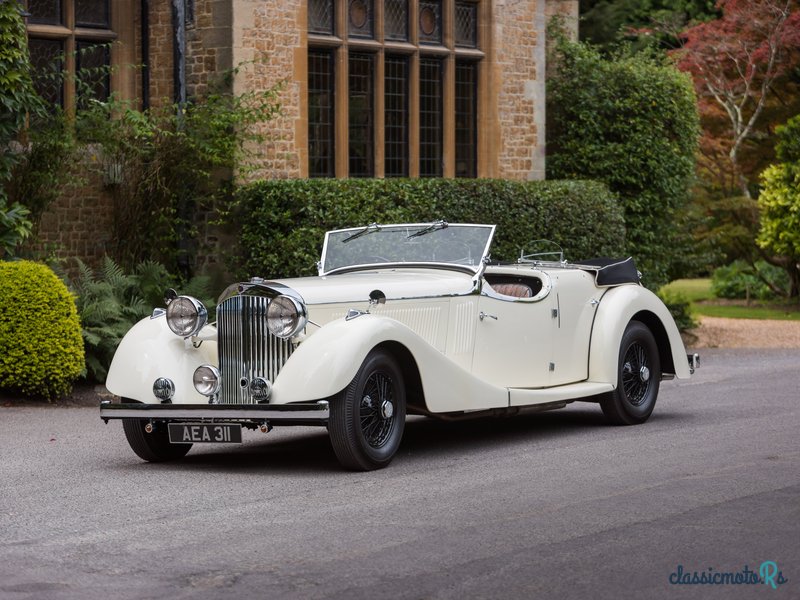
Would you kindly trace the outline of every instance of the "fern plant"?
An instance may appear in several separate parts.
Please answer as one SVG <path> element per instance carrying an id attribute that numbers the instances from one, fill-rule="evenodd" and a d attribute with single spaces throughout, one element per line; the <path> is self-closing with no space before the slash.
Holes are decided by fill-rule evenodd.
<path id="1" fill-rule="evenodd" d="M 104 382 L 115 351 L 125 334 L 136 322 L 150 314 L 154 307 L 163 306 L 164 293 L 167 288 L 174 287 L 201 300 L 213 315 L 214 303 L 210 298 L 210 280 L 206 277 L 198 276 L 181 286 L 174 276 L 170 274 L 164 265 L 153 261 L 146 261 L 138 264 L 132 273 L 128 274 L 116 263 L 110 257 L 106 256 L 97 272 L 78 259 L 77 276 L 73 279 L 66 278 L 71 291 L 77 296 L 76 302 L 80 316 L 86 356 L 86 367 L 84 375 L 91 380 Z"/>

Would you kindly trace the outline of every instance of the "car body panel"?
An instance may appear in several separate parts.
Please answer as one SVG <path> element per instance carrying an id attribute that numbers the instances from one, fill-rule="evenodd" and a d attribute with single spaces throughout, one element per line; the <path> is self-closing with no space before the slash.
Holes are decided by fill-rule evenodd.
<path id="1" fill-rule="evenodd" d="M 213 327 L 206 326 L 199 334 L 209 339 L 201 342 L 177 337 L 167 326 L 164 314 L 155 318 L 147 317 L 138 322 L 124 337 L 117 349 L 107 375 L 106 386 L 111 393 L 120 397 L 148 403 L 158 402 L 153 393 L 153 382 L 160 377 L 166 377 L 175 382 L 175 395 L 172 399 L 173 403 L 189 404 L 207 402 L 207 398 L 198 393 L 193 386 L 192 379 L 195 369 L 204 364 L 217 364 L 217 343 L 213 339 L 216 333 Z"/>

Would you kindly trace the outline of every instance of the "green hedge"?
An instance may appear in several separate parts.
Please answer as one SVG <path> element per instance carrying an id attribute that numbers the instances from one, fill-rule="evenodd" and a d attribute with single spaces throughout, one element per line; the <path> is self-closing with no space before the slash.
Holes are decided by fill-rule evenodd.
<path id="1" fill-rule="evenodd" d="M 64 284 L 47 266 L 27 261 L 0 262 L 0 360 L 0 389 L 28 396 L 39 396 L 51 399 L 68 394 L 74 381 L 84 369 L 84 350 L 79 320 L 74 299 Z"/>
<path id="2" fill-rule="evenodd" d="M 228 218 L 240 234 L 234 269 L 240 276 L 284 277 L 316 274 L 315 264 L 321 253 L 324 232 L 331 229 L 364 225 L 374 222 L 429 222 L 441 218 L 451 222 L 497 224 L 497 229 L 491 255 L 494 259 L 513 260 L 535 239 L 547 239 L 560 243 L 570 261 L 601 255 L 620 255 L 625 247 L 625 230 L 622 210 L 615 198 L 602 183 L 581 181 L 536 181 L 526 182 L 486 179 L 311 179 L 262 181 L 242 188 L 238 193 L 236 209 Z"/>

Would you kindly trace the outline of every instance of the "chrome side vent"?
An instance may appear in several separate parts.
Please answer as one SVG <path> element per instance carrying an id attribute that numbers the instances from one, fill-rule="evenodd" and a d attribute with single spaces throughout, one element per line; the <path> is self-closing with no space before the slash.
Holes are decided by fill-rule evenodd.
<path id="1" fill-rule="evenodd" d="M 293 344 L 288 340 L 282 340 L 268 333 L 266 316 L 269 299 L 262 296 L 233 296 L 217 307 L 217 317 L 219 364 L 222 381 L 219 400 L 220 404 L 245 404 L 256 403 L 250 392 L 250 383 L 258 376 L 273 382 L 293 351 Z"/>

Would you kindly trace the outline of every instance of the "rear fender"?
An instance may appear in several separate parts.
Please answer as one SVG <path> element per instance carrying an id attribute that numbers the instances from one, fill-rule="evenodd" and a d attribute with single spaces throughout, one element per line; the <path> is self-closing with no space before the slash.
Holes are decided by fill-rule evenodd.
<path id="1" fill-rule="evenodd" d="M 625 330 L 629 322 L 634 319 L 642 321 L 654 334 L 660 355 L 663 373 L 673 373 L 677 378 L 685 379 L 690 377 L 685 348 L 674 320 L 663 302 L 651 291 L 639 285 L 623 285 L 609 290 L 602 298 L 595 317 L 591 339 L 589 362 L 589 380 L 595 382 L 607 382 L 616 387 L 620 344 Z"/>

